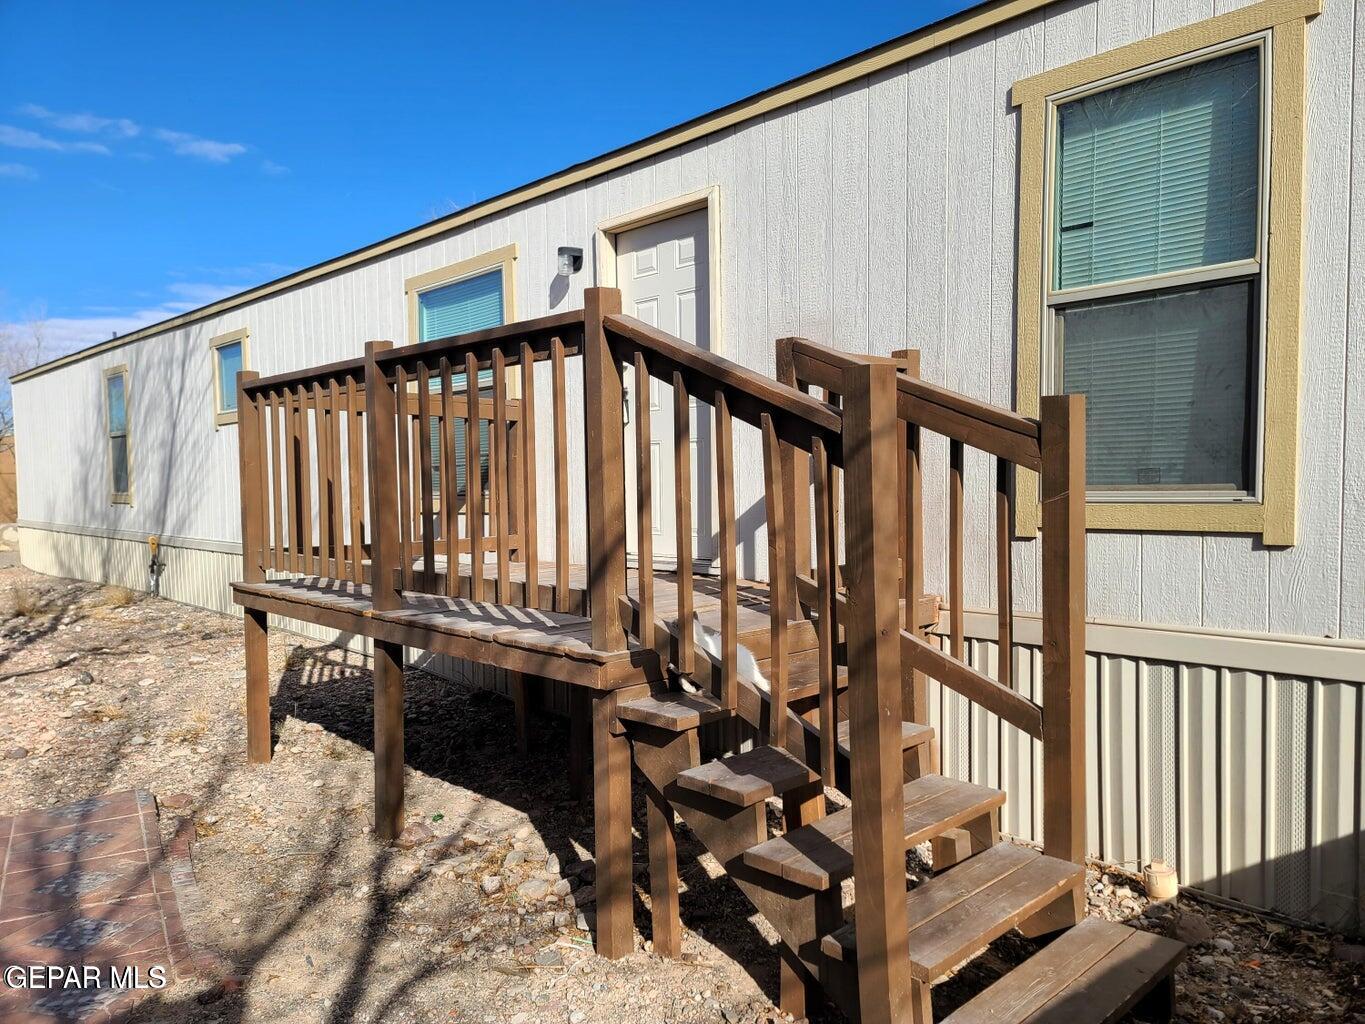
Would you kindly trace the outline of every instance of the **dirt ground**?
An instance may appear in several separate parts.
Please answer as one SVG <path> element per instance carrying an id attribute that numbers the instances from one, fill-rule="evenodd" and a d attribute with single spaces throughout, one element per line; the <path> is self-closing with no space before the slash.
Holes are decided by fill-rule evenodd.
<path id="1" fill-rule="evenodd" d="M 408 822 L 425 824 L 433 837 L 407 852 L 378 846 L 371 837 L 370 675 L 358 658 L 275 630 L 271 640 L 276 757 L 269 767 L 244 762 L 242 633 L 237 619 L 111 588 L 44 577 L 14 566 L 0 568 L 0 816 L 120 789 L 145 787 L 161 798 L 163 830 L 185 813 L 194 815 L 199 905 L 182 907 L 192 938 L 222 955 L 227 979 L 180 983 L 140 1004 L 134 1021 L 489 1022 L 724 1021 L 731 1024 L 779 1019 L 772 935 L 711 858 L 680 832 L 684 958 L 668 961 L 650 953 L 642 805 L 637 801 L 636 891 L 637 951 L 619 962 L 592 954 L 591 808 L 568 798 L 566 723 L 549 715 L 533 717 L 530 757 L 516 755 L 510 702 L 483 691 L 411 670 L 407 680 Z M 1365 1021 L 1365 978 L 1352 941 L 1182 899 L 1181 908 L 1150 907 L 1137 881 L 1091 872 L 1091 912 L 1200 939 L 1178 977 L 1180 1022 Z M 1003 940 L 935 989 L 936 1015 L 942 1016 L 1037 947 L 1017 937 Z M 825 1007 L 813 1019 L 842 1020 Z"/>

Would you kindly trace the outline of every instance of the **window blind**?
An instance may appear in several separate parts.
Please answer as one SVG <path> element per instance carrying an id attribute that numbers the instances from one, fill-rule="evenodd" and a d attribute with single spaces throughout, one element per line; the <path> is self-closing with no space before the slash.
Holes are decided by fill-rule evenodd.
<path id="1" fill-rule="evenodd" d="M 496 270 L 420 293 L 418 299 L 420 341 L 429 341 L 500 325 L 504 320 L 502 270 Z M 466 442 L 463 421 L 458 421 L 453 438 L 455 473 L 461 499 L 466 493 Z M 440 421 L 432 416 L 429 431 L 433 472 L 433 494 L 441 494 Z M 489 423 L 481 420 L 479 427 L 480 437 L 480 486 L 486 485 L 490 444 Z M 492 370 L 481 370 L 478 375 L 478 390 L 481 395 L 491 397 L 493 379 Z M 452 374 L 452 391 L 462 394 L 466 389 L 465 374 Z M 431 380 L 431 390 L 435 395 L 441 392 L 440 380 Z"/>
<path id="2" fill-rule="evenodd" d="M 1252 48 L 1118 87 L 1061 105 L 1058 109 L 1058 170 L 1055 199 L 1054 286 L 1062 290 L 1253 257 L 1259 217 L 1260 50 Z"/>

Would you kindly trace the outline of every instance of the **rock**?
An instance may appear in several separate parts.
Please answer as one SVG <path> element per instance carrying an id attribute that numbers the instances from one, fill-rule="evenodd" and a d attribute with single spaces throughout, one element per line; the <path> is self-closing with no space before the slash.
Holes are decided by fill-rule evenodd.
<path id="1" fill-rule="evenodd" d="M 553 895 L 562 897 L 568 895 L 571 890 L 571 885 L 568 879 L 560 879 L 554 883 L 551 889 Z"/>
<path id="2" fill-rule="evenodd" d="M 1213 944 L 1215 948 L 1223 952 L 1230 953 L 1234 952 L 1235 946 L 1233 942 L 1226 938 L 1219 937 L 1213 940 Z"/>
<path id="3" fill-rule="evenodd" d="M 545 870 L 550 873 L 558 875 L 560 872 L 560 860 L 556 854 L 549 854 L 545 864 Z"/>
<path id="4" fill-rule="evenodd" d="M 514 849 L 507 854 L 503 861 L 502 867 L 504 871 L 517 867 L 524 862 L 526 858 L 524 850 Z"/>
<path id="5" fill-rule="evenodd" d="M 514 839 L 519 841 L 527 839 L 532 833 L 533 829 L 529 824 L 524 824 L 518 828 L 514 834 Z"/>
<path id="6" fill-rule="evenodd" d="M 501 876 L 497 875 L 487 875 L 481 881 L 481 886 L 484 893 L 488 895 L 494 894 L 501 890 L 503 883 Z"/>
<path id="7" fill-rule="evenodd" d="M 25 748 L 20 746 L 16 746 L 6 750 L 4 754 L 5 758 L 12 760 L 19 760 L 28 757 L 29 751 Z"/>
<path id="8" fill-rule="evenodd" d="M 478 848 L 487 844 L 488 840 L 486 837 L 474 833 L 470 833 L 461 836 L 461 846 L 462 850 L 468 850 Z"/>
<path id="9" fill-rule="evenodd" d="M 402 850 L 410 850 L 429 842 L 434 838 L 434 833 L 424 822 L 416 822 L 406 826 L 394 841 L 394 846 Z"/>
<path id="10" fill-rule="evenodd" d="M 575 927 L 581 931 L 588 931 L 589 929 L 588 922 L 584 913 L 578 911 L 575 921 Z"/>
<path id="11" fill-rule="evenodd" d="M 188 794 L 182 792 L 169 795 L 160 800 L 161 805 L 167 809 L 179 811 L 187 809 L 192 805 L 193 801 L 192 797 Z"/>
<path id="12" fill-rule="evenodd" d="M 1213 937 L 1213 931 L 1206 918 L 1201 915 L 1187 911 L 1173 917 L 1167 927 L 1167 935 L 1191 946 L 1196 946 L 1210 941 Z"/>
<path id="13" fill-rule="evenodd" d="M 568 1019 L 569 1024 L 582 1024 L 586 1019 L 586 1015 L 583 1011 L 575 1010 L 570 1012 Z"/>
<path id="14" fill-rule="evenodd" d="M 543 846 L 532 846 L 526 850 L 525 855 L 526 862 L 530 864 L 545 864 L 548 860 L 548 854 Z"/>
<path id="15" fill-rule="evenodd" d="M 517 894 L 522 898 L 534 900 L 544 899 L 549 894 L 549 883 L 542 879 L 530 879 L 518 885 Z"/>
<path id="16" fill-rule="evenodd" d="M 549 946 L 542 949 L 534 955 L 533 961 L 536 965 L 544 967 L 552 967 L 563 966 L 564 961 L 561 954 L 553 946 Z"/>
<path id="17" fill-rule="evenodd" d="M 569 926 L 571 919 L 571 914 L 566 911 L 560 911 L 553 914 L 553 926 L 557 928 L 563 928 Z"/>

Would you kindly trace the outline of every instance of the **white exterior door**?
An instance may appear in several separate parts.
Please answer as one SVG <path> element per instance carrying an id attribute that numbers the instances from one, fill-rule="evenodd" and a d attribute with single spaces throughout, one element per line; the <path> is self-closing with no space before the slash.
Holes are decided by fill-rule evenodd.
<path id="1" fill-rule="evenodd" d="M 621 232 L 616 236 L 617 276 L 624 312 L 703 349 L 709 349 L 709 256 L 707 210 L 703 209 Z M 662 567 L 674 564 L 677 556 L 675 508 L 674 411 L 673 389 L 668 382 L 651 379 L 647 394 L 642 394 L 628 368 L 628 417 L 647 415 L 651 418 L 651 463 L 654 561 Z M 693 551 L 701 571 L 713 554 L 711 407 L 691 399 L 691 451 L 693 498 Z M 638 551 L 635 535 L 635 432 L 630 428 L 627 437 L 627 488 L 630 552 Z"/>

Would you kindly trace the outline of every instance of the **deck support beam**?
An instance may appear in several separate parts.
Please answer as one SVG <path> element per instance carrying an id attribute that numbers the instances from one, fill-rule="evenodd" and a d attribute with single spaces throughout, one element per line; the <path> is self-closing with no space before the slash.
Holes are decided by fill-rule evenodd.
<path id="1" fill-rule="evenodd" d="M 648 844 L 653 944 L 653 952 L 661 956 L 675 959 L 681 956 L 681 929 L 675 828 L 673 808 L 659 790 L 649 782 L 645 785 L 648 808 Z"/>
<path id="2" fill-rule="evenodd" d="M 245 650 L 247 750 L 249 763 L 268 764 L 272 758 L 270 699 L 270 684 L 268 662 L 268 618 L 265 612 L 247 608 L 244 612 L 244 642 Z"/>
<path id="3" fill-rule="evenodd" d="M 374 644 L 373 670 L 374 690 L 374 739 L 375 835 L 380 842 L 389 842 L 397 838 L 403 827 L 404 813 L 404 691 L 403 646 L 376 640 Z"/>
<path id="4" fill-rule="evenodd" d="M 616 713 L 619 690 L 595 696 L 592 705 L 592 721 L 594 772 L 594 829 L 597 901 L 596 953 L 609 959 L 620 959 L 634 951 L 633 896 L 632 887 L 631 764 L 630 745 Z"/>

